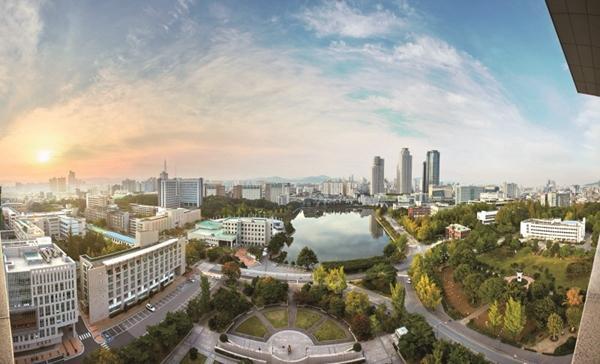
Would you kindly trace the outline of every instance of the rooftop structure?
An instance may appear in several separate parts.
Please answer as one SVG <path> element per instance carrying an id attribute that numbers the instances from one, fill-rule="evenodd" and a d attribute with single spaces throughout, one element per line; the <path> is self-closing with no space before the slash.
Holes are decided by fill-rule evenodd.
<path id="1" fill-rule="evenodd" d="M 495 211 L 481 211 L 477 212 L 477 218 L 481 223 L 485 225 L 489 225 L 495 223 L 496 217 L 498 210 L 493 210 Z"/>

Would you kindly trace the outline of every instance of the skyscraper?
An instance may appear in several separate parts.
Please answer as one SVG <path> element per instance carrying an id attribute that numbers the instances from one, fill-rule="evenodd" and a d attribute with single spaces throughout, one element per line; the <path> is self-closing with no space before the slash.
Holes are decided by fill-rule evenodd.
<path id="1" fill-rule="evenodd" d="M 427 164 L 425 160 L 423 163 L 422 175 L 421 182 L 421 193 L 426 195 L 428 192 L 427 170 Z"/>
<path id="2" fill-rule="evenodd" d="M 69 192 L 73 192 L 75 191 L 77 187 L 76 176 L 75 172 L 70 170 L 68 174 L 67 182 L 68 186 L 68 190 Z"/>
<path id="3" fill-rule="evenodd" d="M 436 186 L 440 184 L 440 153 L 436 150 L 432 150 L 427 152 L 426 162 L 427 164 L 426 172 L 427 186 L 432 185 Z"/>
<path id="4" fill-rule="evenodd" d="M 400 154 L 399 162 L 397 168 L 397 192 L 401 194 L 410 194 L 412 191 L 412 157 L 410 153 L 408 148 L 402 148 Z"/>
<path id="5" fill-rule="evenodd" d="M 202 205 L 203 191 L 203 178 L 168 178 L 166 160 L 164 163 L 164 169 L 157 181 L 158 198 L 159 206 L 167 208 L 177 208 L 181 207 L 190 208 L 198 208 Z"/>
<path id="6" fill-rule="evenodd" d="M 378 156 L 375 156 L 372 168 L 371 191 L 371 195 L 382 194 L 380 193 L 385 193 L 384 180 L 384 159 Z"/>

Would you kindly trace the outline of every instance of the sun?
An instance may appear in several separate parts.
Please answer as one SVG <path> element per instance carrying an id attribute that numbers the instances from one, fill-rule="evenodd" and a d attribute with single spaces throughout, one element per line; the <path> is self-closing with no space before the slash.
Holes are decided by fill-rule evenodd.
<path id="1" fill-rule="evenodd" d="M 52 154 L 53 153 L 49 150 L 39 150 L 37 154 L 37 161 L 40 163 L 46 163 L 50 161 Z"/>

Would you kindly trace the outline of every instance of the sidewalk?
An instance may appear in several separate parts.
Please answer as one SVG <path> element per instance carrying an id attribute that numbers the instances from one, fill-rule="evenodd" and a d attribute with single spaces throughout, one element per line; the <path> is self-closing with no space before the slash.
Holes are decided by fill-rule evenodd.
<path id="1" fill-rule="evenodd" d="M 84 349 L 83 343 L 77 338 L 71 337 L 64 340 L 61 344 L 57 344 L 48 348 L 44 348 L 44 350 L 36 351 L 28 354 L 20 355 L 16 353 L 15 356 L 15 364 L 29 364 L 61 357 L 68 358 L 77 356 L 83 353 Z"/>

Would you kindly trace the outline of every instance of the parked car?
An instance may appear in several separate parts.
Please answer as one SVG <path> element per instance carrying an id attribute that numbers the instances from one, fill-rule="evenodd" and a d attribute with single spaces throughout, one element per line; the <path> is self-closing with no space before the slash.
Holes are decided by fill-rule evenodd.
<path id="1" fill-rule="evenodd" d="M 149 311 L 154 312 L 156 309 L 157 308 L 153 305 L 149 303 L 145 306 Z"/>

